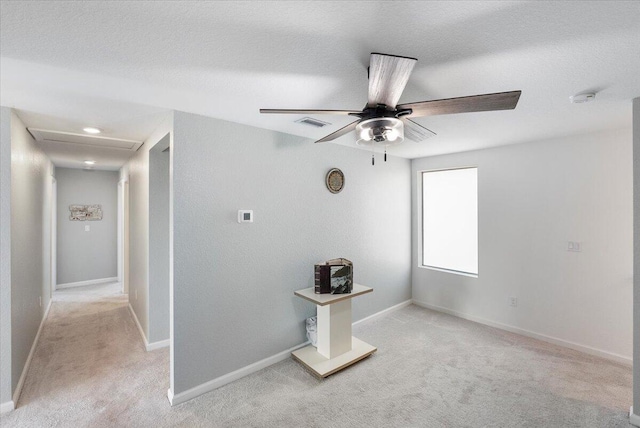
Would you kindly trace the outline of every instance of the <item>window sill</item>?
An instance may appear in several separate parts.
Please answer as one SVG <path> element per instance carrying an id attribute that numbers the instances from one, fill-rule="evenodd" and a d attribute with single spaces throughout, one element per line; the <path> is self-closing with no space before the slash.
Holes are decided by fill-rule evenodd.
<path id="1" fill-rule="evenodd" d="M 478 274 L 474 274 L 470 273 L 447 269 L 440 268 L 422 265 L 420 265 L 417 267 L 424 269 L 442 272 L 447 273 L 474 278 L 478 278 Z"/>

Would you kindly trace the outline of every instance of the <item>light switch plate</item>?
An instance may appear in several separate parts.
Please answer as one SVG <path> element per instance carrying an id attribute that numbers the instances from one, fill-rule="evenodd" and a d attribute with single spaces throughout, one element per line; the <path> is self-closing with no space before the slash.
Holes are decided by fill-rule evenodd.
<path id="1" fill-rule="evenodd" d="M 85 225 L 85 232 L 89 232 L 90 230 L 90 225 Z"/>
<path id="2" fill-rule="evenodd" d="M 238 213 L 238 223 L 252 223 L 253 221 L 253 211 L 251 210 L 239 210 Z"/>

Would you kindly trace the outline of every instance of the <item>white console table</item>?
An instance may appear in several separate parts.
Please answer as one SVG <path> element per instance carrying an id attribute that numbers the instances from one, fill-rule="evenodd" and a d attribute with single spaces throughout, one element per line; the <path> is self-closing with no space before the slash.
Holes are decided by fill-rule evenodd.
<path id="1" fill-rule="evenodd" d="M 293 352 L 292 356 L 318 377 L 323 378 L 363 359 L 377 351 L 376 347 L 370 345 L 352 336 L 352 322 L 351 299 L 373 291 L 373 289 L 359 284 L 354 284 L 351 294 L 315 294 L 313 287 L 301 290 L 295 291 L 294 294 L 317 305 L 317 348 L 310 345 Z"/>

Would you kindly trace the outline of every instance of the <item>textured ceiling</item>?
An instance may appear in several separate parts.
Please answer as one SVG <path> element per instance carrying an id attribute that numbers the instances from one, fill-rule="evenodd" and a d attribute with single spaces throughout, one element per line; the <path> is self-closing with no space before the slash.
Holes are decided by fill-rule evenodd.
<path id="1" fill-rule="evenodd" d="M 314 116 L 333 125 L 319 130 L 293 122 L 301 116 L 259 115 L 258 108 L 360 109 L 367 103 L 366 69 L 370 51 L 415 57 L 419 59 L 400 102 L 408 102 L 522 89 L 517 110 L 428 117 L 415 120 L 439 134 L 423 143 L 406 142 L 389 150 L 391 154 L 412 158 L 631 126 L 631 99 L 640 96 L 640 2 L 327 2 L 1 2 L 0 42 L 1 66 L 0 103 L 16 108 L 28 126 L 76 132 L 85 123 L 104 128 L 109 136 L 142 140 L 151 133 L 163 111 L 176 109 L 318 139 L 350 121 L 350 117 Z M 596 101 L 588 104 L 570 104 L 569 96 L 586 91 L 597 91 Z M 341 138 L 337 143 L 355 145 L 353 134 Z"/>

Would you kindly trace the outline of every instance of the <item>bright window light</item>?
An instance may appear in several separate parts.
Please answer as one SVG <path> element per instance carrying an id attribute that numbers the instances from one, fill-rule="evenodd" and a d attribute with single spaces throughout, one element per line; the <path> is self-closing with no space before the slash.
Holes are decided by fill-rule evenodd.
<path id="1" fill-rule="evenodd" d="M 422 242 L 423 252 L 422 266 L 474 275 L 478 275 L 478 226 L 477 167 L 436 171 L 422 172 L 423 238 Z"/>

